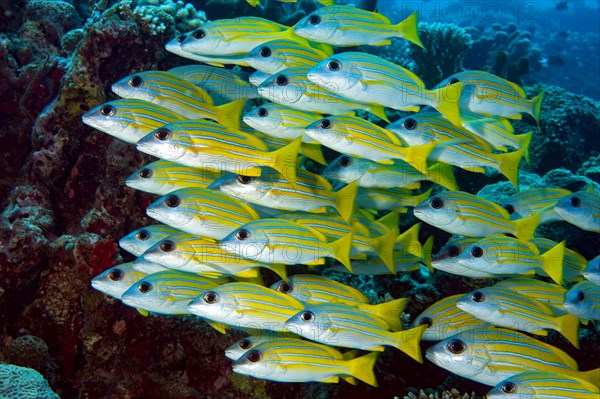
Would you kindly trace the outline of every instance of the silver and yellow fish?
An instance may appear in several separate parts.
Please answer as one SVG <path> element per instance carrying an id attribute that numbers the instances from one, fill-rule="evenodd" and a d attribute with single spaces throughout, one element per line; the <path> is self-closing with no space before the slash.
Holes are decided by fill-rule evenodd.
<path id="1" fill-rule="evenodd" d="M 521 113 L 529 113 L 539 124 L 543 92 L 532 99 L 528 99 L 523 89 L 516 84 L 486 71 L 471 70 L 459 72 L 448 77 L 438 84 L 436 88 L 441 88 L 461 82 L 463 87 L 459 102 L 460 108 L 478 114 L 507 117 L 513 119 L 521 119 Z"/>
<path id="2" fill-rule="evenodd" d="M 203 118 L 213 120 L 230 129 L 237 130 L 239 126 L 240 115 L 245 104 L 245 98 L 226 104 L 215 106 L 211 97 L 206 91 L 174 73 L 163 71 L 144 71 L 126 77 L 113 84 L 110 89 L 122 98 L 131 98 L 148 101 L 161 106 L 186 118 L 193 119 Z"/>
<path id="3" fill-rule="evenodd" d="M 316 121 L 323 118 L 323 115 L 319 113 L 299 110 L 275 103 L 266 103 L 253 109 L 243 115 L 243 121 L 250 126 L 259 131 L 270 136 L 281 139 L 292 140 L 303 136 L 303 142 L 308 143 L 315 141 L 305 134 L 304 130 L 307 126 Z"/>
<path id="4" fill-rule="evenodd" d="M 215 239 L 221 239 L 240 226 L 251 221 L 261 219 L 256 211 L 244 203 L 226 194 L 212 190 L 200 188 L 185 188 L 173 192 L 159 198 L 147 207 L 146 212 L 149 216 L 168 225 L 188 233 Z"/>
<path id="5" fill-rule="evenodd" d="M 443 87 L 428 91 L 421 79 L 412 72 L 380 57 L 366 53 L 352 52 L 348 52 L 333 55 L 310 69 L 307 75 L 309 81 L 347 100 L 358 101 L 405 111 L 417 112 L 421 105 L 428 105 L 434 108 L 455 125 L 461 126 L 460 111 L 458 101 L 461 95 L 462 83 Z"/>
<path id="6" fill-rule="evenodd" d="M 513 219 L 525 218 L 530 216 L 534 213 L 540 214 L 540 224 L 564 220 L 553 209 L 560 199 L 570 194 L 569 190 L 557 188 L 532 188 L 523 191 L 512 196 L 502 205 L 509 213 Z"/>
<path id="7" fill-rule="evenodd" d="M 159 160 L 144 166 L 126 178 L 125 185 L 131 188 L 150 193 L 160 195 L 164 195 L 182 188 L 193 188 L 191 187 L 205 188 L 215 180 L 221 177 L 221 172 L 206 170 L 178 164 L 170 161 Z"/>
<path id="8" fill-rule="evenodd" d="M 600 194 L 594 190 L 593 185 L 590 185 L 587 190 L 574 193 L 563 198 L 554 206 L 554 211 L 561 217 L 568 222 L 584 230 L 593 232 L 600 233 Z"/>
<path id="9" fill-rule="evenodd" d="M 165 45 L 165 49 L 170 52 L 185 58 L 197 61 L 216 67 L 223 67 L 230 64 L 245 67 L 249 66 L 245 61 L 245 57 L 246 53 L 241 53 L 229 55 L 222 55 L 202 54 L 184 50 L 181 45 L 187 38 L 193 34 L 193 31 L 177 36 Z"/>
<path id="10" fill-rule="evenodd" d="M 327 383 L 338 383 L 340 378 L 347 380 L 352 378 L 349 382 L 355 384 L 355 378 L 373 386 L 378 386 L 373 370 L 374 365 L 379 354 L 375 352 L 360 357 L 345 359 L 343 354 L 331 347 L 299 339 L 285 339 L 260 343 L 233 363 L 233 371 L 237 373 L 251 376 L 257 378 L 283 382 L 304 382 L 315 381 Z"/>
<path id="11" fill-rule="evenodd" d="M 121 99 L 102 104 L 89 111 L 82 116 L 82 119 L 85 124 L 129 143 L 134 144 L 149 133 L 167 123 L 184 120 L 184 117 L 163 107 L 147 101 L 135 99 Z"/>
<path id="12" fill-rule="evenodd" d="M 597 285 L 590 281 L 582 281 L 569 289 L 565 296 L 564 308 L 571 314 L 583 320 L 600 320 L 600 290 Z"/>
<path id="13" fill-rule="evenodd" d="M 600 395 L 600 390 L 598 386 L 578 378 L 557 373 L 529 372 L 524 372 L 510 377 L 502 381 L 486 394 L 486 399 L 529 399 L 533 398 L 538 399 L 597 399 Z"/>
<path id="14" fill-rule="evenodd" d="M 471 237 L 483 237 L 500 234 L 508 233 L 525 240 L 532 238 L 539 222 L 539 215 L 535 213 L 527 218 L 512 221 L 507 211 L 499 205 L 472 194 L 459 191 L 450 191 L 441 193 L 429 198 L 414 208 L 413 212 L 415 216 L 423 221 L 439 228 L 452 234 L 459 234 Z"/>
<path id="15" fill-rule="evenodd" d="M 402 38 L 422 47 L 424 47 L 418 35 L 417 26 L 417 12 L 413 13 L 404 20 L 397 24 L 392 24 L 388 18 L 380 13 L 367 11 L 350 5 L 333 5 L 318 9 L 305 17 L 294 26 L 294 33 L 307 39 L 340 47 L 366 45 L 382 46 L 391 44 L 391 38 Z"/>
<path id="16" fill-rule="evenodd" d="M 173 227 L 162 224 L 156 224 L 143 227 L 135 230 L 123 237 L 119 241 L 119 247 L 136 256 L 140 256 L 148 249 L 161 240 L 173 234 L 180 233 L 181 231 Z"/>
<path id="17" fill-rule="evenodd" d="M 248 53 L 245 60 L 250 66 L 258 70 L 271 75 L 290 67 L 307 67 L 316 65 L 317 63 L 333 54 L 333 49 L 327 45 L 320 45 L 312 44 L 309 46 L 296 40 L 282 39 L 267 42 L 259 45 Z"/>
<path id="18" fill-rule="evenodd" d="M 134 284 L 146 276 L 146 273 L 142 273 L 133 269 L 132 262 L 124 263 L 109 268 L 93 278 L 90 285 L 95 289 L 105 294 L 117 299 L 121 299 L 122 294 L 130 288 Z"/>
<path id="19" fill-rule="evenodd" d="M 458 299 L 457 304 L 458 308 L 476 317 L 493 325 L 509 328 L 544 336 L 548 334 L 547 329 L 557 330 L 575 346 L 579 348 L 578 328 L 579 322 L 578 317 L 568 314 L 555 317 L 552 309 L 531 297 L 525 296 L 509 287 L 485 287 L 474 291 Z"/>

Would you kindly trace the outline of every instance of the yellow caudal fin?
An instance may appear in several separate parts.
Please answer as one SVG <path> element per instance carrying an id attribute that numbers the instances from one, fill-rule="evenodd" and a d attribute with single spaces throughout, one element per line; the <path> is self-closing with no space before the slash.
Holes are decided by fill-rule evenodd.
<path id="1" fill-rule="evenodd" d="M 350 259 L 350 253 L 352 245 L 353 237 L 352 231 L 346 235 L 328 245 L 333 246 L 333 252 L 332 257 L 333 257 L 340 262 L 352 273 L 352 267 Z"/>
<path id="2" fill-rule="evenodd" d="M 563 263 L 565 251 L 565 241 L 562 241 L 546 252 L 539 257 L 542 261 L 542 268 L 545 273 L 555 282 L 559 285 L 562 285 L 563 275 Z"/>
<path id="3" fill-rule="evenodd" d="M 234 274 L 233 279 L 238 282 L 246 282 L 255 284 L 260 285 L 264 285 L 264 281 L 258 269 L 251 269 L 251 271 L 243 272 L 242 275 L 235 275 Z"/>
<path id="4" fill-rule="evenodd" d="M 269 264 L 268 268 L 277 274 L 283 280 L 289 283 L 289 279 L 287 273 L 286 265 L 284 264 Z"/>
<path id="5" fill-rule="evenodd" d="M 411 201 L 409 206 L 413 206 L 412 207 L 416 206 L 424 201 L 430 197 L 433 189 L 433 186 L 426 191 L 422 193 L 412 197 L 410 200 Z"/>
<path id="6" fill-rule="evenodd" d="M 322 152 L 320 144 L 302 143 L 300 149 L 300 153 L 314 161 L 322 165 L 327 165 L 327 161 L 326 161 Z"/>
<path id="7" fill-rule="evenodd" d="M 253 7 L 255 7 L 259 5 L 260 5 L 260 0 L 246 0 L 247 3 Z"/>
<path id="8" fill-rule="evenodd" d="M 428 168 L 427 172 L 427 176 L 430 181 L 439 185 L 451 191 L 458 191 L 459 189 L 452 165 L 441 163 L 437 163 Z"/>
<path id="9" fill-rule="evenodd" d="M 228 328 L 225 324 L 214 322 L 216 321 L 205 320 L 208 325 L 212 327 L 219 332 L 226 335 Z"/>
<path id="10" fill-rule="evenodd" d="M 533 213 L 532 215 L 526 218 L 514 220 L 515 226 L 515 235 L 520 239 L 525 240 L 529 240 L 533 238 L 536 230 L 540 222 L 540 215 L 537 213 Z"/>
<path id="11" fill-rule="evenodd" d="M 333 46 L 324 43 L 320 43 L 309 41 L 309 43 L 312 48 L 321 52 L 326 56 L 330 56 L 334 54 L 334 51 Z M 349 113 L 354 115 L 354 113 L 353 112 Z"/>
<path id="12" fill-rule="evenodd" d="M 537 96 L 530 100 L 528 100 L 528 102 L 531 106 L 531 115 L 533 116 L 537 123 L 539 129 L 539 123 L 541 111 L 541 107 L 543 100 L 544 94 L 543 89 Z"/>
<path id="13" fill-rule="evenodd" d="M 390 212 L 384 216 L 375 221 L 379 223 L 386 227 L 390 230 L 396 229 L 398 227 L 399 221 L 399 213 L 393 211 L 391 212 Z"/>
<path id="14" fill-rule="evenodd" d="M 520 146 L 520 148 L 524 149 L 524 159 L 526 160 L 527 164 L 530 164 L 529 152 L 529 148 L 533 134 L 533 131 L 530 131 L 530 132 L 523 134 L 515 136 L 515 137 L 518 141 Z"/>
<path id="15" fill-rule="evenodd" d="M 430 105 L 442 114 L 447 119 L 452 122 L 456 126 L 462 126 L 461 121 L 459 104 L 459 100 L 462 92 L 463 84 L 462 82 L 458 82 L 451 85 L 445 86 L 428 92 L 431 99 Z"/>
<path id="16" fill-rule="evenodd" d="M 430 143 L 421 145 L 402 148 L 406 155 L 404 160 L 420 172 L 427 175 L 428 168 L 427 163 L 427 159 L 429 155 L 434 148 L 442 142 L 438 141 L 435 141 Z"/>
<path id="17" fill-rule="evenodd" d="M 271 166 L 276 170 L 291 183 L 294 184 L 296 180 L 296 161 L 302 141 L 302 137 L 298 137 L 290 143 L 279 149 L 270 153 L 272 162 Z"/>
<path id="18" fill-rule="evenodd" d="M 417 10 L 411 14 L 411 15 L 401 22 L 394 26 L 397 33 L 399 37 L 409 41 L 415 44 L 424 49 L 425 48 L 420 39 L 418 35 L 418 31 Z"/>
<path id="19" fill-rule="evenodd" d="M 393 335 L 396 341 L 394 346 L 408 355 L 422 364 L 423 362 L 420 346 L 419 345 L 422 337 L 427 327 L 426 325 L 421 325 L 411 329 L 393 333 Z"/>
<path id="20" fill-rule="evenodd" d="M 399 232 L 397 227 L 392 229 L 387 233 L 375 239 L 373 243 L 374 248 L 377 254 L 388 268 L 392 274 L 396 274 L 394 261 L 393 254 L 395 243 Z"/>
<path id="21" fill-rule="evenodd" d="M 499 163 L 499 170 L 512 184 L 517 191 L 519 191 L 519 164 L 525 152 L 524 148 L 508 153 L 501 154 L 497 154 L 496 157 Z"/>
<path id="22" fill-rule="evenodd" d="M 224 127 L 233 131 L 238 131 L 240 127 L 241 114 L 247 100 L 243 98 L 238 100 L 228 103 L 217 106 L 214 107 L 217 113 L 216 120 Z"/>
<path id="23" fill-rule="evenodd" d="M 138 313 L 145 317 L 147 317 L 149 314 L 150 313 L 146 310 L 138 308 L 135 309 L 139 312 Z"/>
<path id="24" fill-rule="evenodd" d="M 369 111 L 371 113 L 377 116 L 381 119 L 389 123 L 391 123 L 390 122 L 385 112 L 385 110 L 383 106 L 379 105 L 371 105 Z"/>
<path id="25" fill-rule="evenodd" d="M 433 246 L 434 238 L 433 236 L 430 236 L 422 246 L 422 263 L 426 265 L 430 271 L 430 272 L 434 272 L 434 268 L 432 266 L 432 250 Z"/>
<path id="26" fill-rule="evenodd" d="M 600 368 L 597 368 L 592 370 L 586 371 L 585 372 L 581 371 L 577 372 L 577 373 L 576 377 L 581 379 L 592 384 L 597 387 L 600 387 Z"/>
<path id="27" fill-rule="evenodd" d="M 346 185 L 344 188 L 343 188 L 335 193 L 336 204 L 336 208 L 338 212 L 346 222 L 350 220 L 354 210 L 355 202 L 356 197 L 358 189 L 358 183 L 356 180 Z"/>
<path id="28" fill-rule="evenodd" d="M 357 385 L 357 381 L 355 377 L 349 376 L 340 376 L 339 378 L 348 383 L 352 385 Z"/>
<path id="29" fill-rule="evenodd" d="M 335 5 L 333 4 L 335 4 L 335 0 L 319 0 L 317 1 L 325 6 Z"/>
<path id="30" fill-rule="evenodd" d="M 406 298 L 399 298 L 391 301 L 375 305 L 363 304 L 358 305 L 358 307 L 378 317 L 386 322 L 389 326 L 391 331 L 401 331 L 403 328 L 401 321 L 401 315 L 407 305 L 409 300 Z"/>
<path id="31" fill-rule="evenodd" d="M 423 253 L 423 249 L 418 239 L 421 224 L 417 223 L 397 237 L 395 248 L 405 253 L 408 253 L 417 257 L 422 258 Z"/>
<path id="32" fill-rule="evenodd" d="M 353 359 L 348 361 L 350 370 L 349 373 L 354 377 L 372 386 L 376 387 L 378 386 L 376 378 L 374 371 L 374 366 L 377 360 L 379 353 L 375 352 L 372 352 L 364 356 Z"/>
<path id="33" fill-rule="evenodd" d="M 557 330 L 570 342 L 578 349 L 580 348 L 579 343 L 579 317 L 569 314 L 567 314 L 556 318 L 557 324 Z"/>

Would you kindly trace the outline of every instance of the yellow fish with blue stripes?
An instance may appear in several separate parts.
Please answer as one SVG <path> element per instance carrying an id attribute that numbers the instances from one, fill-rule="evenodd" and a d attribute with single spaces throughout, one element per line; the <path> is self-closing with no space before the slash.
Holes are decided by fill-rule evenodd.
<path id="1" fill-rule="evenodd" d="M 409 207 L 413 207 L 419 204 L 431 195 L 432 188 L 420 194 L 413 195 L 412 190 L 400 188 L 383 189 L 369 188 L 360 188 L 356 196 L 356 202 L 362 207 L 367 209 L 384 210 L 388 210 L 400 212 L 406 212 Z"/>
<path id="2" fill-rule="evenodd" d="M 305 134 L 304 130 L 307 126 L 316 121 L 323 118 L 323 115 L 319 113 L 299 110 L 275 103 L 266 103 L 253 109 L 243 115 L 243 121 L 250 126 L 259 131 L 270 136 L 281 139 L 292 140 L 302 136 L 304 143 L 315 142 L 310 137 Z"/>
<path id="3" fill-rule="evenodd" d="M 418 35 L 417 24 L 417 12 L 413 13 L 404 20 L 397 24 L 392 24 L 388 18 L 380 13 L 367 11 L 354 6 L 344 5 L 331 5 L 312 12 L 297 23 L 294 27 L 294 33 L 307 39 L 340 47 L 366 45 L 382 46 L 391 44 L 391 38 L 402 38 L 422 47 L 424 47 Z"/>
<path id="4" fill-rule="evenodd" d="M 583 281 L 570 288 L 565 297 L 564 307 L 569 313 L 583 320 L 600 320 L 600 290 L 596 284 L 590 281 Z"/>
<path id="5" fill-rule="evenodd" d="M 584 230 L 593 232 L 600 233 L 600 193 L 596 191 L 592 183 L 586 190 L 580 191 L 564 197 L 554 206 L 554 211 L 561 217 L 568 222 Z"/>
<path id="6" fill-rule="evenodd" d="M 193 188 L 191 187 L 205 188 L 215 180 L 221 177 L 221 172 L 206 170 L 178 164 L 173 162 L 163 160 L 159 160 L 144 166 L 126 178 L 125 185 L 131 188 L 150 193 L 160 195 L 164 195 L 182 188 Z"/>
<path id="7" fill-rule="evenodd" d="M 93 278 L 90 285 L 95 289 L 105 294 L 117 299 L 121 299 L 122 294 L 138 281 L 145 277 L 148 274 L 134 270 L 131 262 L 127 262 L 109 268 Z"/>
<path id="8" fill-rule="evenodd" d="M 159 105 L 188 119 L 204 118 L 213 120 L 230 129 L 237 130 L 239 126 L 240 115 L 245 104 L 245 99 L 241 99 L 219 106 L 215 106 L 211 97 L 206 91 L 173 73 L 164 71 L 144 71 L 126 77 L 118 81 L 111 86 L 113 92 L 123 98 L 133 98 L 148 101 Z"/>
<path id="9" fill-rule="evenodd" d="M 181 231 L 168 225 L 160 224 L 156 224 L 147 226 L 134 230 L 119 240 L 119 247 L 136 256 L 140 256 L 148 249 L 161 240 L 173 234 L 180 233 Z"/>
<path id="10" fill-rule="evenodd" d="M 582 280 L 582 278 L 587 261 L 581 254 L 569 248 L 565 248 L 563 259 L 563 279 L 569 282 Z M 534 244 L 542 255 L 547 257 L 546 253 L 553 249 L 558 243 L 549 239 L 541 237 L 536 237 L 528 241 L 533 244 Z M 544 276 L 548 275 L 543 271 L 538 274 Z"/>
<path id="11" fill-rule="evenodd" d="M 419 343 L 426 327 L 422 326 L 398 332 L 390 332 L 388 324 L 379 318 L 355 307 L 344 304 L 317 304 L 315 305 L 306 305 L 305 309 L 300 311 L 285 323 L 288 330 L 305 338 L 328 345 L 375 351 L 383 351 L 386 346 L 392 346 L 402 351 L 417 361 L 422 362 L 421 353 Z"/>
<path id="12" fill-rule="evenodd" d="M 174 38 L 165 45 L 165 49 L 169 52 L 191 60 L 197 61 L 216 67 L 223 67 L 230 64 L 245 67 L 249 66 L 245 61 L 245 57 L 246 53 L 240 53 L 228 55 L 222 55 L 202 54 L 184 50 L 181 45 L 187 38 L 193 34 L 193 31 L 185 33 Z"/>
<path id="13" fill-rule="evenodd" d="M 226 324 L 237 329 L 280 331 L 286 331 L 285 321 L 304 308 L 303 304 L 290 296 L 256 284 L 239 282 L 224 284 L 206 291 L 191 302 L 188 306 L 190 313 L 217 322 Z"/>
<path id="14" fill-rule="evenodd" d="M 357 190 L 356 184 L 350 184 L 338 191 L 334 191 L 329 182 L 320 176 L 299 168 L 296 173 L 296 178 L 293 184 L 280 174 L 269 171 L 263 171 L 260 176 L 256 177 L 240 175 L 228 175 L 214 181 L 208 188 L 213 189 L 254 204 L 282 210 L 311 212 L 318 213 L 326 213 L 334 209 L 346 220 L 349 220 L 353 211 Z"/>
<path id="15" fill-rule="evenodd" d="M 505 233 L 512 234 L 521 239 L 532 239 L 539 222 L 539 215 L 535 213 L 527 218 L 512 221 L 507 211 L 499 205 L 472 194 L 459 191 L 449 191 L 441 193 L 429 198 L 414 208 L 413 212 L 415 217 L 452 234 L 459 234 L 471 237 L 483 237 Z"/>
<path id="16" fill-rule="evenodd" d="M 308 46 L 295 40 L 283 39 L 266 42 L 260 45 L 255 48 L 248 53 L 245 60 L 249 65 L 257 70 L 271 75 L 281 71 L 287 68 L 296 67 L 312 66 L 333 54 L 333 49 L 327 45 L 320 45 L 312 44 Z"/>
<path id="17" fill-rule="evenodd" d="M 260 219 L 258 213 L 248 205 L 232 197 L 217 191 L 200 188 L 184 188 L 160 197 L 147 207 L 146 212 L 149 216 L 168 225 L 188 233 L 215 239 L 221 239 L 238 227 L 251 221 Z"/>
<path id="18" fill-rule="evenodd" d="M 415 318 L 411 324 L 411 328 L 421 325 L 428 327 L 423 335 L 422 340 L 427 341 L 440 341 L 461 332 L 489 326 L 487 322 L 481 320 L 458 308 L 456 304 L 459 298 L 463 297 L 463 294 L 457 294 L 442 299 L 436 302 L 423 311 L 420 315 Z"/>
<path id="19" fill-rule="evenodd" d="M 133 99 L 121 99 L 102 104 L 87 112 L 82 116 L 82 120 L 85 124 L 124 141 L 128 143 L 134 144 L 149 133 L 167 123 L 184 120 L 184 117 L 161 106 L 152 103 L 148 101 Z"/>
<path id="20" fill-rule="evenodd" d="M 497 384 L 486 396 L 487 399 L 529 399 L 533 398 L 538 399 L 597 399 L 600 395 L 600 390 L 598 386 L 578 378 L 557 373 L 525 372 L 510 377 Z"/>
<path id="21" fill-rule="evenodd" d="M 597 384 L 600 368 L 586 372 L 578 371 L 578 363 L 564 351 L 519 332 L 500 328 L 489 327 L 487 328 L 465 331 L 448 338 L 429 348 L 426 353 L 427 359 L 444 369 L 458 375 L 486 385 L 494 386 L 503 380 L 517 374 L 525 372 L 549 372 L 576 377 Z"/>
<path id="22" fill-rule="evenodd" d="M 540 224 L 564 220 L 553 209 L 559 200 L 571 194 L 569 190 L 557 188 L 531 188 L 511 196 L 502 206 L 510 213 L 512 219 L 517 219 L 529 217 L 534 213 L 540 214 Z"/>
<path id="23" fill-rule="evenodd" d="M 338 383 L 340 378 L 346 380 L 350 377 L 358 379 L 372 386 L 378 386 L 373 369 L 379 353 L 374 352 L 357 358 L 347 359 L 338 351 L 328 346 L 298 339 L 293 339 L 275 340 L 268 342 L 262 342 L 239 358 L 233 364 L 233 371 L 237 373 L 251 376 L 257 378 L 283 382 L 303 382 L 316 381 L 326 383 Z M 349 381 L 353 383 L 354 379 Z"/>
<path id="24" fill-rule="evenodd" d="M 560 285 L 554 284 L 531 278 L 521 277 L 515 277 L 500 281 L 492 286 L 498 288 L 506 288 L 532 298 L 548 306 L 553 312 L 554 316 L 558 316 L 566 314 L 566 311 L 564 307 L 564 299 L 567 289 Z"/>
<path id="25" fill-rule="evenodd" d="M 508 287 L 485 287 L 474 291 L 464 296 L 457 301 L 458 308 L 476 317 L 491 324 L 503 327 L 512 328 L 538 335 L 547 335 L 547 329 L 552 329 L 558 331 L 576 347 L 579 348 L 578 328 L 579 322 L 578 317 L 568 314 L 554 317 L 554 312 L 546 305 L 530 297 L 525 297 L 521 293 L 512 290 Z"/>
<path id="26" fill-rule="evenodd" d="M 227 171 L 250 176 L 259 176 L 263 166 L 274 168 L 284 175 L 291 181 L 295 181 L 297 155 L 301 144 L 300 138 L 277 150 L 269 152 L 266 143 L 248 133 L 229 130 L 214 122 L 199 120 L 192 120 L 168 124 L 152 132 L 137 143 L 137 149 L 145 153 L 167 160 L 189 166 L 215 171 Z"/>
<path id="27" fill-rule="evenodd" d="M 408 303 L 408 299 L 402 298 L 374 305 L 371 305 L 369 299 L 361 292 L 351 287 L 346 285 L 319 275 L 311 275 L 303 274 L 291 276 L 288 281 L 280 281 L 273 284 L 270 288 L 291 296 L 308 305 L 324 303 L 338 303 L 356 307 L 382 319 L 387 323 L 391 331 L 397 331 L 402 330 L 401 315 L 403 311 Z"/>
<path id="28" fill-rule="evenodd" d="M 533 99 L 528 99 L 523 89 L 516 84 L 486 71 L 471 70 L 459 72 L 448 77 L 438 84 L 435 88 L 441 88 L 458 83 L 463 83 L 463 88 L 459 102 L 460 108 L 478 114 L 498 116 L 514 119 L 521 119 L 523 113 L 530 114 L 539 123 L 543 95 L 543 91 Z"/>
<path id="29" fill-rule="evenodd" d="M 223 249 L 243 257 L 265 263 L 320 265 L 324 263 L 326 257 L 335 258 L 351 271 L 350 253 L 352 242 L 352 232 L 333 242 L 329 241 L 325 235 L 315 229 L 295 222 L 279 219 L 266 218 L 248 223 L 240 227 L 221 240 Z"/>
<path id="30" fill-rule="evenodd" d="M 356 52 L 346 52 L 331 56 L 310 69 L 307 75 L 309 81 L 348 100 L 365 102 L 370 104 L 388 107 L 398 110 L 415 112 L 420 110 L 420 106 L 427 105 L 432 107 L 457 126 L 461 126 L 460 111 L 458 101 L 461 95 L 462 83 L 442 87 L 438 89 L 430 90 L 426 89 L 422 80 L 411 71 L 375 55 Z"/>

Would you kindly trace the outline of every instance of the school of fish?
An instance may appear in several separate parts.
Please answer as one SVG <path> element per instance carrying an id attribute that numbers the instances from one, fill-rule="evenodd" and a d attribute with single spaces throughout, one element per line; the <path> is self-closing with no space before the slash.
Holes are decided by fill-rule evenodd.
<path id="1" fill-rule="evenodd" d="M 598 398 L 600 369 L 579 372 L 577 363 L 565 352 L 535 338 L 555 329 L 572 345 L 579 348 L 578 323 L 600 320 L 600 255 L 589 261 L 562 243 L 534 235 L 539 224 L 564 221 L 600 234 L 600 197 L 594 185 L 575 193 L 560 188 L 537 188 L 519 191 L 519 162 L 529 162 L 528 147 L 534 132 L 515 133 L 510 121 L 528 113 L 538 122 L 544 93 L 530 100 L 518 85 L 484 71 L 460 71 L 428 89 L 414 72 L 367 52 L 338 52 L 342 47 L 383 46 L 401 38 L 421 47 L 415 13 L 395 25 L 382 14 L 321 1 L 324 5 L 290 27 L 255 16 L 211 21 L 174 39 L 165 46 L 172 53 L 201 63 L 160 71 L 143 71 L 125 77 L 111 86 L 120 99 L 102 104 L 83 115 L 84 123 L 135 146 L 140 151 L 158 158 L 126 178 L 126 186 L 159 196 L 147 209 L 147 215 L 160 223 L 139 228 L 119 240 L 120 247 L 138 258 L 110 268 L 94 278 L 91 286 L 146 314 L 196 315 L 223 334 L 233 328 L 250 334 L 225 350 L 235 373 L 282 382 L 377 383 L 373 368 L 379 353 L 390 346 L 423 363 L 419 341 L 440 341 L 424 353 L 430 362 L 463 377 L 494 387 L 487 398 Z M 441 271 L 471 278 L 503 279 L 493 285 L 442 299 L 403 326 L 406 297 L 374 304 L 361 291 L 318 274 L 325 267 L 348 273 L 370 275 Z M 519 192 L 502 205 L 462 191 L 453 173 L 454 167 L 480 173 L 494 171 L 505 176 Z M 433 236 L 419 241 L 420 223 L 399 232 L 399 216 L 405 212 L 454 236 L 436 255 L 432 255 Z M 281 280 L 267 287 L 263 284 L 260 268 L 275 272 Z M 407 111 L 408 115 L 390 123 L 388 110 Z M 336 159 L 325 158 L 322 146 L 340 153 Z M 293 265 L 306 265 L 315 272 L 298 274 Z"/>

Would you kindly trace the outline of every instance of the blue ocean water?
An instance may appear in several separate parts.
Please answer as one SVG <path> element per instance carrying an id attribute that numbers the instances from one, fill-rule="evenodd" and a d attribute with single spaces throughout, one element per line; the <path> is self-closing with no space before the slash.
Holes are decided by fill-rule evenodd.
<path id="1" fill-rule="evenodd" d="M 543 83 L 559 86 L 578 94 L 582 94 L 595 99 L 600 99 L 600 2 L 596 0 L 552 1 L 545 0 L 537 1 L 525 0 L 515 1 L 393 1 L 380 0 L 377 5 L 379 11 L 395 20 L 400 20 L 418 9 L 420 21 L 430 23 L 452 23 L 468 29 L 474 40 L 470 58 L 476 58 L 474 53 L 483 40 L 491 40 L 488 57 L 491 57 L 496 50 L 504 50 L 508 52 L 510 61 L 516 61 L 522 57 L 530 59 L 530 71 L 524 80 L 525 83 Z M 468 69 L 478 69 L 485 65 L 466 61 L 464 66 Z M 510 24 L 516 25 L 516 32 L 510 32 L 508 38 L 500 32 L 505 32 Z M 494 59 L 488 58 L 487 65 L 492 63 Z"/>

